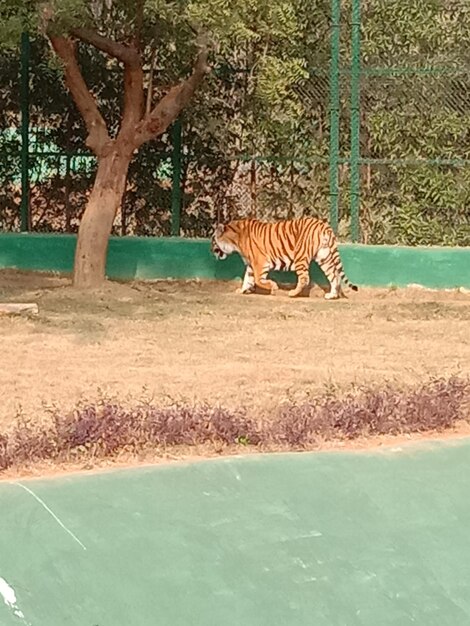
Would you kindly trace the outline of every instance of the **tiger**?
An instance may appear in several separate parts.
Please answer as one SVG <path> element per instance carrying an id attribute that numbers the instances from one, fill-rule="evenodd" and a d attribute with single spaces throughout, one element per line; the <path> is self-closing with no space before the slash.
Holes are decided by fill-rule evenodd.
<path id="1" fill-rule="evenodd" d="M 217 224 L 211 239 L 211 250 L 215 257 L 222 260 L 234 252 L 238 252 L 247 266 L 239 293 L 245 294 L 252 293 L 256 286 L 275 294 L 278 289 L 277 283 L 267 277 L 270 270 L 295 271 L 297 275 L 297 285 L 287 293 L 291 297 L 299 296 L 310 283 L 309 268 L 312 259 L 316 262 L 325 274 L 330 284 L 330 290 L 325 292 L 325 299 L 337 299 L 345 296 L 341 284 L 342 280 L 352 291 L 358 291 L 358 287 L 350 283 L 344 272 L 338 250 L 337 238 L 328 222 L 312 217 L 304 217 L 273 223 L 260 221 L 255 219 L 243 219 L 232 221 L 225 225 Z"/>

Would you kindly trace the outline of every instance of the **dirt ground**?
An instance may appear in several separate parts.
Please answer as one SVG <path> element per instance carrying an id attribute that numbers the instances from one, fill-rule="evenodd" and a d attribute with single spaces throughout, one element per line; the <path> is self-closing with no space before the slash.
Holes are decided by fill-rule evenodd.
<path id="1" fill-rule="evenodd" d="M 275 296 L 235 294 L 236 283 L 195 282 L 109 283 L 99 293 L 76 293 L 66 277 L 0 270 L 0 302 L 37 302 L 41 313 L 35 318 L 0 316 L 2 363 L 0 367 L 0 428 L 6 428 L 20 412 L 37 420 L 44 419 L 51 404 L 70 409 L 79 399 L 95 400 L 103 394 L 123 400 L 164 398 L 216 401 L 228 405 L 245 405 L 268 411 L 286 399 L 301 398 L 332 387 L 343 389 L 353 385 L 385 382 L 416 383 L 432 375 L 470 374 L 470 294 L 453 291 L 436 292 L 420 289 L 362 289 L 344 301 L 324 302 L 320 288 L 314 288 L 309 297 L 291 300 L 284 291 Z"/>

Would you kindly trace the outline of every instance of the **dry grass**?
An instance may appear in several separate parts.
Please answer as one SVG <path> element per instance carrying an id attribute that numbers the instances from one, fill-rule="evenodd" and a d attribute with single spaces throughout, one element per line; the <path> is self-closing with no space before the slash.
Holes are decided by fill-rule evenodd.
<path id="1" fill-rule="evenodd" d="M 149 284 L 109 284 L 97 294 L 78 294 L 70 288 L 68 278 L 8 271 L 0 271 L 0 301 L 36 301 L 41 311 L 37 319 L 0 317 L 0 336 L 2 345 L 0 430 L 7 428 L 19 411 L 38 422 L 45 417 L 44 405 L 56 404 L 64 411 L 82 398 L 91 401 L 104 393 L 121 399 L 146 397 L 158 402 L 165 396 L 190 401 L 222 402 L 226 407 L 244 406 L 269 412 L 288 398 L 300 401 L 327 388 L 347 389 L 352 385 L 388 382 L 416 384 L 431 376 L 470 375 L 470 295 L 454 292 L 433 292 L 416 289 L 399 290 L 365 289 L 340 302 L 324 302 L 321 289 L 314 289 L 310 298 L 291 300 L 283 293 L 275 297 L 258 295 L 240 296 L 234 293 L 235 284 L 157 282 Z"/>

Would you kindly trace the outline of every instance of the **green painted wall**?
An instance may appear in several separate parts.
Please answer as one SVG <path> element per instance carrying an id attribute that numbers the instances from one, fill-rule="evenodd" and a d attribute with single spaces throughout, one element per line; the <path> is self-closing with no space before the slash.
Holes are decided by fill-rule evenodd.
<path id="1" fill-rule="evenodd" d="M 12 483 L 0 482 L 0 625 L 9 626 L 469 626 L 470 622 L 470 489 L 469 485 L 470 447 L 468 443 L 397 452 L 270 455 L 169 466 Z"/>
<path id="2" fill-rule="evenodd" d="M 351 281 L 360 285 L 375 286 L 405 286 L 412 283 L 434 288 L 470 287 L 470 248 L 410 248 L 394 246 L 371 246 L 344 244 L 339 247 L 346 272 Z M 107 270 L 109 278 L 132 279 L 180 278 L 222 279 L 227 280 L 241 277 L 243 273 L 243 263 L 237 255 L 223 261 L 217 261 L 211 254 L 208 240 L 202 239 L 119 237 L 112 237 L 109 246 Z M 0 268 L 68 272 L 72 270 L 76 237 L 72 235 L 0 233 Z M 312 280 L 324 280 L 317 267 L 312 266 Z M 283 274 L 283 280 L 293 280 L 293 275 Z"/>

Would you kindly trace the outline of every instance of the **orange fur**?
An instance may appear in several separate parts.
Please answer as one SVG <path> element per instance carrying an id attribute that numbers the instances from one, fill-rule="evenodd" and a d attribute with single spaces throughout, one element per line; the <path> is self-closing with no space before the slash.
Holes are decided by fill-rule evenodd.
<path id="1" fill-rule="evenodd" d="M 212 250 L 217 257 L 222 258 L 237 251 L 242 257 L 247 267 L 241 292 L 246 293 L 253 291 L 256 285 L 274 293 L 279 286 L 267 277 L 270 270 L 294 270 L 298 277 L 297 286 L 289 292 L 289 296 L 297 296 L 310 284 L 309 267 L 312 260 L 316 261 L 323 271 L 330 283 L 331 291 L 324 296 L 329 300 L 342 296 L 341 279 L 354 290 L 358 288 L 350 283 L 344 273 L 339 255 L 336 236 L 328 223 L 313 217 L 302 218 L 271 223 L 250 219 L 232 221 L 226 225 L 218 225 L 212 238 Z"/>

